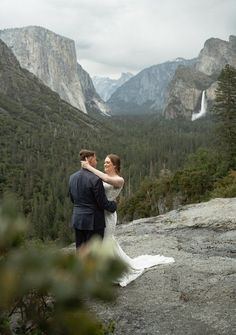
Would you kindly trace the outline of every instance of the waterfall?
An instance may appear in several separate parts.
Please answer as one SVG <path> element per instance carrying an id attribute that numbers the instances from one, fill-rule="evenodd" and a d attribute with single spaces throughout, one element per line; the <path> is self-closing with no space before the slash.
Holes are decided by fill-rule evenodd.
<path id="1" fill-rule="evenodd" d="M 197 113 L 193 113 L 192 116 L 192 121 L 193 121 L 200 118 L 206 114 L 207 110 L 207 104 L 205 94 L 205 89 L 202 93 L 201 104 L 201 108 L 199 112 Z"/>

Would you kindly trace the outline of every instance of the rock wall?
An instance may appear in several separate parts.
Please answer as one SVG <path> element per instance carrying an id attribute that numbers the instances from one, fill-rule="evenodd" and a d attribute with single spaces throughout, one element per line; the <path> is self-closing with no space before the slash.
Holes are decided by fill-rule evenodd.
<path id="1" fill-rule="evenodd" d="M 200 52 L 196 65 L 196 70 L 206 74 L 206 75 L 211 76 L 215 74 L 215 73 L 219 73 L 222 69 L 227 63 L 236 68 L 236 36 L 229 36 L 229 41 L 219 40 L 221 39 L 213 38 L 209 39 L 205 42 L 204 47 Z"/>
<path id="2" fill-rule="evenodd" d="M 85 113 L 90 111 L 86 109 L 92 104 L 94 104 L 93 109 L 107 113 L 109 109 L 98 95 L 95 90 L 89 75 L 77 62 L 76 50 L 74 41 L 68 38 L 59 35 L 42 27 L 34 26 L 27 26 L 29 27 L 0 30 L 0 37 L 12 50 L 23 68 L 25 68 L 37 76 L 42 82 L 60 95 L 60 97 Z M 89 89 L 89 95 L 87 93 Z"/>
<path id="3" fill-rule="evenodd" d="M 84 70 L 80 64 L 77 64 L 77 69 L 81 84 L 83 94 L 85 98 L 85 102 L 86 108 L 90 111 L 94 111 L 98 110 L 104 114 L 106 115 L 110 115 L 110 109 L 107 104 L 103 101 L 96 91 L 92 80 L 88 73 Z"/>
<path id="4" fill-rule="evenodd" d="M 190 67 L 183 66 L 177 70 L 169 86 L 167 100 L 166 98 L 164 113 L 165 117 L 170 119 L 182 116 L 190 120 L 192 113 L 198 113 L 200 109 L 200 104 L 202 91 L 206 89 L 206 97 L 210 106 L 215 97 L 215 90 L 217 86 L 217 80 L 221 71 L 227 63 L 236 68 L 236 36 L 230 36 L 228 41 L 224 41 L 216 38 L 212 38 L 206 41 L 203 48 L 200 52 L 196 63 Z"/>

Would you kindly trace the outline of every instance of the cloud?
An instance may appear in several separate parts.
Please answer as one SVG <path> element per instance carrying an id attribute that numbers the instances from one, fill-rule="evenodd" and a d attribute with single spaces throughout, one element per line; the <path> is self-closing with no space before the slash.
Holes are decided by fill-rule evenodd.
<path id="1" fill-rule="evenodd" d="M 41 0 L 1 0 L 0 29 L 30 25 L 40 25 L 64 36 L 74 39 L 76 41 L 79 63 L 92 75 L 117 75 L 121 72 L 128 71 L 135 73 L 146 67 L 179 57 L 192 58 L 197 56 L 207 39 L 211 37 L 216 37 L 227 40 L 229 35 L 236 34 L 236 0 L 197 0 L 164 0 Z"/>

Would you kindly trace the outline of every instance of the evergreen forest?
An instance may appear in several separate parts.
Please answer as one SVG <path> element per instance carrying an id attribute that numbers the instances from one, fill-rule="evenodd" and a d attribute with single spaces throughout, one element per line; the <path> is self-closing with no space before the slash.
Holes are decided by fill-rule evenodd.
<path id="1" fill-rule="evenodd" d="M 116 153 L 121 157 L 122 167 L 121 173 L 125 180 L 125 185 L 119 200 L 118 214 L 120 223 L 139 218 L 157 215 L 187 203 L 204 201 L 214 197 L 236 197 L 236 70 L 227 65 L 220 75 L 216 101 L 206 117 L 193 122 L 185 119 L 166 120 L 159 115 L 118 116 L 114 117 L 82 113 L 59 98 L 59 96 L 46 87 L 35 77 L 16 65 L 9 70 L 4 63 L 0 63 L 0 70 L 8 85 L 6 92 L 0 91 L 0 121 L 1 127 L 0 140 L 0 198 L 2 199 L 13 193 L 16 198 L 15 205 L 28 221 L 30 227 L 28 237 L 44 241 L 53 240 L 66 244 L 74 240 L 70 224 L 72 208 L 68 195 L 68 179 L 71 174 L 80 168 L 79 151 L 83 148 L 95 150 L 99 159 L 98 168 L 103 170 L 103 161 L 108 153 Z"/>

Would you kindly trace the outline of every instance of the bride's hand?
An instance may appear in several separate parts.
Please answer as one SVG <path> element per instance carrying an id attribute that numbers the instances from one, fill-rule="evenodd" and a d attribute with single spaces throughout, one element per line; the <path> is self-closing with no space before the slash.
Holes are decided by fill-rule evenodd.
<path id="1" fill-rule="evenodd" d="M 88 169 L 89 163 L 87 160 L 85 161 L 81 161 L 81 167 L 87 169 Z"/>

